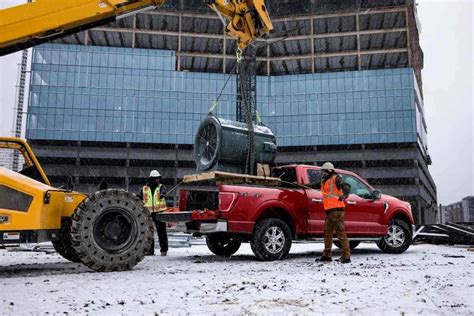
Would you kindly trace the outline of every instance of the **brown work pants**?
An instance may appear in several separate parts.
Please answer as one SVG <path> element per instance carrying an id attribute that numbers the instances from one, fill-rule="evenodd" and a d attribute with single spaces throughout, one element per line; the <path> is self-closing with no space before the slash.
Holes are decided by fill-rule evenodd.
<path id="1" fill-rule="evenodd" d="M 335 211 L 329 211 L 326 218 L 325 222 L 324 239 L 325 248 L 323 254 L 324 257 L 331 257 L 332 255 L 333 232 L 336 230 L 336 234 L 338 239 L 341 243 L 343 252 L 342 257 L 346 258 L 350 258 L 351 254 L 350 253 L 349 242 L 346 235 L 344 225 L 344 220 L 345 212 L 342 210 L 337 210 Z"/>

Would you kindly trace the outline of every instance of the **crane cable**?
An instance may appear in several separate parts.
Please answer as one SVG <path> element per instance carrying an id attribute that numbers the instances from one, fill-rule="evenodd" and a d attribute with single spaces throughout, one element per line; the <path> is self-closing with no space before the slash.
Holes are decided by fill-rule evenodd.
<path id="1" fill-rule="evenodd" d="M 245 174 L 253 174 L 255 165 L 255 139 L 252 112 L 253 99 L 249 93 L 247 84 L 249 79 L 249 67 L 252 67 L 247 62 L 240 67 L 239 76 L 240 74 L 240 83 L 241 97 L 242 97 L 245 120 L 248 129 L 247 134 L 247 153 L 245 169 Z"/>
<path id="2" fill-rule="evenodd" d="M 242 50 L 239 48 L 237 48 L 236 55 L 236 62 L 230 72 L 225 82 L 225 83 L 216 99 L 213 103 L 208 112 L 209 115 L 213 115 L 214 110 L 215 110 L 219 103 L 221 97 L 226 87 L 238 65 L 241 63 L 242 59 Z"/>

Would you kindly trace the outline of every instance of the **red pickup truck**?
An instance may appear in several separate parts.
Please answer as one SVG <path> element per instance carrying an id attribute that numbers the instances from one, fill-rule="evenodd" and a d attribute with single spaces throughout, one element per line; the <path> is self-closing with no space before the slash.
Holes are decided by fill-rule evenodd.
<path id="1" fill-rule="evenodd" d="M 196 185 L 186 187 L 180 190 L 179 208 L 181 212 L 160 214 L 158 219 L 165 221 L 186 221 L 186 232 L 206 237 L 208 247 L 214 254 L 222 256 L 231 256 L 238 250 L 242 242 L 249 242 L 256 257 L 261 260 L 277 260 L 287 257 L 293 240 L 309 239 L 317 241 L 323 237 L 325 216 L 319 184 L 321 179 L 320 167 L 308 165 L 291 165 L 274 168 L 272 176 L 282 179 L 280 186 L 274 187 L 251 185 Z M 382 194 L 370 186 L 364 179 L 349 171 L 336 170 L 351 187 L 350 195 L 346 201 L 345 226 L 351 248 L 355 248 L 362 241 L 374 241 L 382 251 L 392 253 L 402 253 L 410 246 L 414 230 L 414 224 L 410 204 L 394 197 Z M 336 246 L 340 246 L 336 240 Z"/>

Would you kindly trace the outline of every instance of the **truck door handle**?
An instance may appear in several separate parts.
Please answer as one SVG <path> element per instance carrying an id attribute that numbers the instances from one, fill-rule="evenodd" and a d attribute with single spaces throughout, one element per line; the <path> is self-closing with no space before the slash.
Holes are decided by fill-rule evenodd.
<path id="1" fill-rule="evenodd" d="M 315 203 L 322 203 L 322 199 L 320 199 L 312 198 L 311 201 Z"/>
<path id="2" fill-rule="evenodd" d="M 358 203 L 356 201 L 352 201 L 348 200 L 347 203 L 348 204 L 354 205 Z"/>

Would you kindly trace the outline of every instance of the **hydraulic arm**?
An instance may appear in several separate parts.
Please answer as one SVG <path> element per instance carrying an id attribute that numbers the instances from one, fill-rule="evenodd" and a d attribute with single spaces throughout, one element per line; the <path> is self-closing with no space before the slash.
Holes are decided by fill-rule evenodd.
<path id="1" fill-rule="evenodd" d="M 273 26 L 264 2 L 264 0 L 235 0 L 231 1 L 223 0 L 207 0 L 209 7 L 217 13 L 226 27 L 226 32 L 239 42 L 239 46 L 242 50 L 258 38 L 273 30 Z"/>
<path id="2" fill-rule="evenodd" d="M 21 5 L 0 10 L 0 56 L 8 54 L 84 30 L 110 23 L 127 15 L 153 9 L 162 5 L 166 0 L 38 0 Z M 218 14 L 225 26 L 228 34 L 239 42 L 239 47 L 243 49 L 257 38 L 269 32 L 273 28 L 263 0 L 207 0 L 206 3 Z"/>

